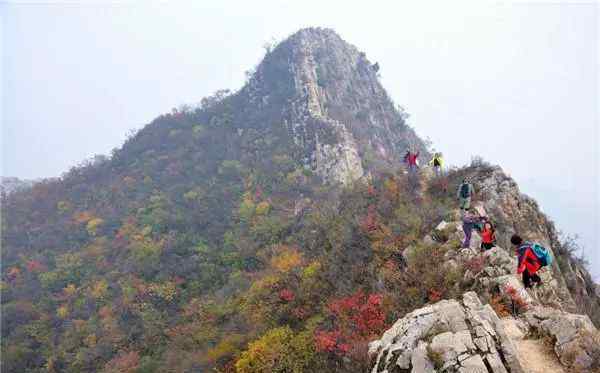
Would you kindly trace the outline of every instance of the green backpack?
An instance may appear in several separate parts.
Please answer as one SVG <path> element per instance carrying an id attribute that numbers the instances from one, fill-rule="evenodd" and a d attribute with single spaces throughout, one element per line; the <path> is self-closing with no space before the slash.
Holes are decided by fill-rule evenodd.
<path id="1" fill-rule="evenodd" d="M 461 187 L 460 194 L 461 198 L 468 198 L 470 195 L 470 187 L 468 183 L 463 183 Z"/>

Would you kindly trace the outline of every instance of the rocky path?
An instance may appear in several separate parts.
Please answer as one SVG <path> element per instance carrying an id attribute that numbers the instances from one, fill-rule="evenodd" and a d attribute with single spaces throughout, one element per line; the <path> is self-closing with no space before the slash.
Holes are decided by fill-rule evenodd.
<path id="1" fill-rule="evenodd" d="M 513 342 L 516 348 L 517 355 L 522 364 L 524 373 L 566 373 L 563 367 L 560 363 L 551 346 L 546 345 L 545 340 L 525 338 L 524 334 L 518 326 L 517 321 L 513 318 L 507 318 L 502 320 L 503 324 L 508 336 Z"/>

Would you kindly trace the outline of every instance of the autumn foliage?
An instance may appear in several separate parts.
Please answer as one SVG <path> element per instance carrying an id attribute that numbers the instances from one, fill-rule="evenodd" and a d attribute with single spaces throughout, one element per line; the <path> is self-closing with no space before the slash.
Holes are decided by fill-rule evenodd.
<path id="1" fill-rule="evenodd" d="M 456 272 L 438 270 L 445 251 L 421 246 L 423 236 L 447 214 L 454 200 L 424 189 L 415 198 L 415 181 L 388 169 L 342 188 L 323 184 L 321 178 L 299 161 L 296 145 L 285 141 L 287 129 L 278 121 L 272 123 L 232 112 L 228 95 L 220 94 L 199 110 L 180 110 L 160 117 L 131 137 L 109 157 L 83 163 L 56 180 L 42 182 L 30 190 L 2 197 L 2 370 L 18 372 L 62 371 L 69 372 L 194 372 L 203 371 L 274 372 L 365 371 L 367 342 L 379 335 L 391 321 L 421 304 L 455 296 Z"/>
<path id="2" fill-rule="evenodd" d="M 348 353 L 353 345 L 362 342 L 379 334 L 385 328 L 385 315 L 382 306 L 382 294 L 365 294 L 361 290 L 351 296 L 334 300 L 329 303 L 327 309 L 332 320 L 333 330 L 318 330 L 315 334 L 315 344 L 318 351 L 324 351 L 339 354 L 344 354 Z"/>
<path id="3" fill-rule="evenodd" d="M 527 311 L 528 307 L 527 303 L 519 293 L 517 289 L 507 284 L 504 289 L 505 292 L 508 296 L 510 300 L 510 304 L 513 315 L 516 315 L 523 312 Z"/>

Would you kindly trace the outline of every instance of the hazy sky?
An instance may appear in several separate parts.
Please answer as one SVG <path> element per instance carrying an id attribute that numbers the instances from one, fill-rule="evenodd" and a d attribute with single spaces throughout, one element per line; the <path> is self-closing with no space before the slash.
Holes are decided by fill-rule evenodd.
<path id="1" fill-rule="evenodd" d="M 122 143 L 128 130 L 139 127 L 179 104 L 196 102 L 220 88 L 238 89 L 244 81 L 244 72 L 259 62 L 265 41 L 280 40 L 303 26 L 331 27 L 381 65 L 382 82 L 394 100 L 411 114 L 409 121 L 422 136 L 430 138 L 451 164 L 465 164 L 475 154 L 500 165 L 518 181 L 522 190 L 535 198 L 563 231 L 580 234 L 596 275 L 600 275 L 599 211 L 600 207 L 600 178 L 598 114 L 599 11 L 596 3 L 530 3 L 428 2 L 318 1 L 287 1 L 101 2 L 63 2 L 49 5 L 0 3 L 2 60 L 2 175 L 29 178 L 56 176 L 92 154 L 105 154 Z"/>

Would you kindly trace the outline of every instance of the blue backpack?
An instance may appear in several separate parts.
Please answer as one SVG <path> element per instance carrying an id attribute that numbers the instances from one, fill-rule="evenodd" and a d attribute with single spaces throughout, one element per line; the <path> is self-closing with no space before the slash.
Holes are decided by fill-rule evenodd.
<path id="1" fill-rule="evenodd" d="M 549 250 L 537 243 L 526 242 L 521 248 L 523 253 L 526 248 L 529 247 L 531 248 L 533 252 L 540 262 L 541 266 L 550 266 L 553 260 L 552 256 Z"/>

